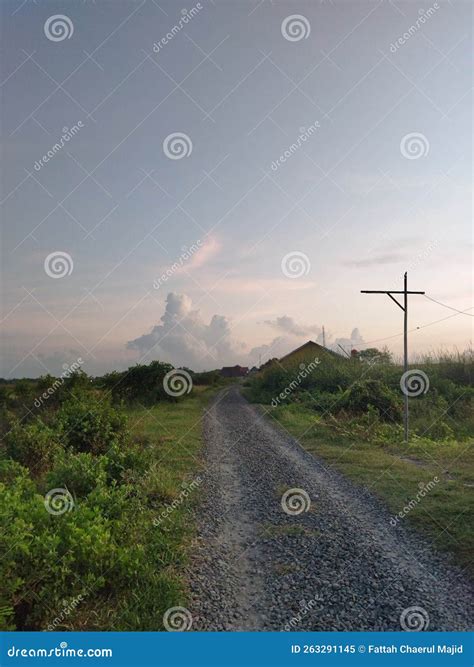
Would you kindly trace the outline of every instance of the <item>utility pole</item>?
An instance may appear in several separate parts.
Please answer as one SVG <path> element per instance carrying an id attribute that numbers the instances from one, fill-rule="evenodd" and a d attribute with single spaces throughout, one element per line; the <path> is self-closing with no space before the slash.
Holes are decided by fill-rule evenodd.
<path id="1" fill-rule="evenodd" d="M 361 293 L 372 294 L 387 294 L 404 312 L 404 376 L 408 370 L 408 295 L 415 294 L 425 294 L 425 291 L 408 291 L 407 286 L 407 272 L 404 273 L 404 287 L 403 291 L 395 290 L 361 290 Z M 409 431 L 408 426 L 409 419 L 408 402 L 408 392 L 403 390 L 404 398 L 404 436 L 405 442 L 408 442 Z M 399 302 L 392 294 L 403 294 L 403 307 Z"/>
<path id="2" fill-rule="evenodd" d="M 324 325 L 323 324 L 322 329 L 322 334 L 323 342 L 323 346 L 326 347 L 325 329 Z"/>

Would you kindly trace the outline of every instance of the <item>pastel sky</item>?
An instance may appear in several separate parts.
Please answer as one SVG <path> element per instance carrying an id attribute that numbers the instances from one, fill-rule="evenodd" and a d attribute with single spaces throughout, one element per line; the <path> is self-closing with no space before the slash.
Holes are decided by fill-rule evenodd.
<path id="1" fill-rule="evenodd" d="M 321 328 L 324 324 L 327 343 L 346 347 L 387 346 L 398 356 L 402 348 L 402 312 L 386 297 L 359 294 L 361 289 L 402 289 L 402 274 L 407 269 L 410 287 L 460 311 L 471 308 L 471 222 L 472 106 L 471 93 L 472 3 L 465 1 L 423 2 L 206 0 L 185 6 L 170 0 L 62 0 L 2 0 L 2 267 L 4 332 L 1 376 L 16 377 L 55 373 L 79 357 L 92 375 L 155 359 L 204 370 L 234 363 L 251 365 L 282 354 L 310 339 L 322 341 Z M 435 349 L 469 346 L 472 318 L 417 295 L 410 299 L 411 355 Z"/>

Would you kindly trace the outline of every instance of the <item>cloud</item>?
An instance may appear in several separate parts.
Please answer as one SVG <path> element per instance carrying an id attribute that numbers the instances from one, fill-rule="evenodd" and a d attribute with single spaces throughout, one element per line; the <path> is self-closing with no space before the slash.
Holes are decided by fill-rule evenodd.
<path id="1" fill-rule="evenodd" d="M 214 237 L 208 237 L 203 243 L 198 251 L 193 255 L 191 259 L 186 265 L 186 270 L 198 269 L 206 264 L 218 253 L 222 246 Z"/>
<path id="2" fill-rule="evenodd" d="M 250 366 L 259 365 L 260 361 L 263 363 L 272 358 L 280 358 L 310 339 L 322 344 L 322 331 L 320 327 L 316 325 L 308 325 L 299 323 L 291 317 L 287 315 L 283 315 L 271 320 L 267 320 L 263 323 L 270 326 L 278 331 L 280 335 L 276 336 L 269 344 L 263 344 L 251 349 L 248 356 Z"/>
<path id="3" fill-rule="evenodd" d="M 285 316 L 278 317 L 274 320 L 266 320 L 265 323 L 280 331 L 296 336 L 307 336 L 314 335 L 319 336 L 321 333 L 321 328 L 315 325 L 311 326 L 303 325 L 299 324 L 291 317 L 284 315 Z"/>
<path id="4" fill-rule="evenodd" d="M 349 354 L 352 349 L 359 350 L 367 345 L 366 344 L 358 328 L 354 328 L 351 333 L 350 337 L 347 338 L 341 337 L 336 338 L 327 345 L 331 348 L 336 351 L 341 352 L 339 345 L 345 349 Z"/>
<path id="5" fill-rule="evenodd" d="M 248 363 L 251 367 L 260 365 L 260 363 L 264 363 L 270 359 L 275 358 L 280 358 L 290 352 L 302 343 L 295 341 L 295 339 L 287 336 L 278 336 L 272 340 L 270 344 L 262 344 L 251 349 L 248 355 Z"/>
<path id="6" fill-rule="evenodd" d="M 406 254 L 396 253 L 385 253 L 359 260 L 348 260 L 342 263 L 345 265 L 359 268 L 390 264 L 396 263 L 404 260 L 407 256 Z"/>
<path id="7" fill-rule="evenodd" d="M 155 358 L 178 366 L 187 366 L 194 370 L 212 369 L 237 364 L 253 366 L 275 357 L 280 358 L 310 339 L 322 344 L 322 334 L 319 326 L 300 324 L 287 314 L 265 322 L 280 333 L 271 342 L 254 347 L 249 351 L 247 346 L 233 338 L 229 320 L 224 315 L 214 314 L 208 323 L 204 320 L 199 310 L 195 309 L 189 296 L 172 292 L 167 295 L 165 309 L 158 324 L 154 325 L 150 331 L 128 342 L 126 348 L 138 354 L 138 363 L 147 363 Z M 354 328 L 349 337 L 334 338 L 330 333 L 326 333 L 326 346 L 339 352 L 338 342 L 349 352 L 354 347 L 360 348 L 365 344 L 358 329 Z"/>
<path id="8" fill-rule="evenodd" d="M 232 341 L 230 325 L 228 319 L 221 315 L 214 314 L 208 324 L 204 321 L 199 311 L 192 308 L 192 301 L 188 296 L 169 292 L 167 296 L 165 311 L 160 319 L 161 323 L 152 327 L 151 331 L 127 343 L 127 348 L 140 353 L 140 362 L 145 363 L 154 359 L 158 359 L 171 363 L 176 366 L 187 366 L 195 370 L 211 369 L 232 363 L 238 363 L 239 355 L 242 350 L 242 346 Z"/>

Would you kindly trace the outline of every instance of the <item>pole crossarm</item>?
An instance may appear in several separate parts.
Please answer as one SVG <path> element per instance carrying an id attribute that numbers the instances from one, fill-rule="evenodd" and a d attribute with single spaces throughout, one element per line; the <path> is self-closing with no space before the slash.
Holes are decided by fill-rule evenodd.
<path id="1" fill-rule="evenodd" d="M 383 294 L 405 294 L 405 291 L 401 290 L 402 291 L 394 290 L 361 290 L 361 293 Z M 420 294 L 424 295 L 426 293 L 423 291 L 407 291 L 406 294 Z"/>

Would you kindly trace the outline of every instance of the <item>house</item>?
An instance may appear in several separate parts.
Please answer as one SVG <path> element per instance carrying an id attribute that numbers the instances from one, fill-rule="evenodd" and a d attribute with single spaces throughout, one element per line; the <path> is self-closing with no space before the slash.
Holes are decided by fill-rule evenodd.
<path id="1" fill-rule="evenodd" d="M 239 365 L 236 365 L 232 367 L 223 367 L 221 370 L 221 375 L 228 378 L 237 377 L 243 377 L 247 375 L 249 371 L 248 367 L 243 367 Z"/>
<path id="2" fill-rule="evenodd" d="M 306 362 L 313 360 L 316 358 L 320 359 L 321 361 L 328 358 L 339 359 L 343 358 L 341 355 L 315 342 L 310 340 L 283 357 L 278 362 L 284 366 L 287 364 L 292 364 Z"/>

